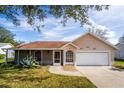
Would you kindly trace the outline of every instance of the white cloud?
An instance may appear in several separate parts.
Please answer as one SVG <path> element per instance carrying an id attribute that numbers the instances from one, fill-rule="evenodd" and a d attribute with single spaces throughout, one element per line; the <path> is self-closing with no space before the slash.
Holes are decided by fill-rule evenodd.
<path id="1" fill-rule="evenodd" d="M 16 39 L 13 40 L 17 40 L 18 42 L 18 40 L 22 41 L 29 42 L 29 40 L 27 40 L 19 36 L 16 36 Z"/>
<path id="2" fill-rule="evenodd" d="M 67 31 L 75 28 L 77 27 L 72 26 L 74 27 L 67 27 L 59 26 L 60 25 L 56 26 L 57 27 L 50 29 L 52 30 L 48 29 L 44 29 L 41 34 L 41 36 L 45 37 L 46 38 L 50 38 L 48 39 L 52 38 L 55 38 L 65 36 L 63 35 L 69 32 Z"/>
<path id="3" fill-rule="evenodd" d="M 3 26 L 5 25 L 9 27 L 13 27 L 14 26 L 13 23 L 8 20 L 4 18 L 0 18 L 0 25 Z"/>
<path id="4" fill-rule="evenodd" d="M 118 43 L 118 37 L 116 35 L 115 31 L 108 31 L 106 37 L 108 37 L 108 41 L 115 45 L 116 44 Z"/>
<path id="5" fill-rule="evenodd" d="M 51 24 L 56 25 L 60 24 L 60 19 L 56 19 L 52 17 L 45 19 L 43 23 L 44 25 Z"/>
<path id="6" fill-rule="evenodd" d="M 71 41 L 79 37 L 81 34 L 75 34 L 77 35 L 73 35 L 62 38 L 62 41 Z"/>
<path id="7" fill-rule="evenodd" d="M 108 27 L 101 25 L 100 25 L 91 19 L 88 19 L 90 24 L 91 25 L 85 25 L 86 29 L 89 28 L 93 28 L 93 26 L 96 30 L 98 28 L 102 30 L 108 30 Z"/>
<path id="8" fill-rule="evenodd" d="M 114 31 L 108 31 L 106 36 L 110 38 L 112 38 L 116 36 Z"/>
<path id="9" fill-rule="evenodd" d="M 64 26 L 58 22 L 61 20 L 59 19 L 56 20 L 55 18 L 49 18 L 44 21 L 45 23 L 45 25 L 51 25 L 51 24 L 55 26 L 51 28 L 47 28 L 47 26 L 42 29 L 40 36 L 41 36 L 47 39 L 50 39 L 53 38 L 51 39 L 55 38 L 53 39 L 58 38 L 62 38 L 63 37 L 70 32 L 70 30 L 78 28 L 77 27 L 73 25 L 69 26 Z"/>
<path id="10" fill-rule="evenodd" d="M 19 26 L 15 26 L 11 21 L 4 18 L 0 18 L 1 22 L 0 20 L 0 25 L 4 27 L 9 30 L 14 31 L 19 31 L 17 30 L 22 31 L 34 31 L 34 30 L 31 25 L 28 24 L 25 18 L 20 18 L 20 25 Z"/>
<path id="11" fill-rule="evenodd" d="M 107 39 L 110 40 L 108 41 L 115 45 L 116 44 L 118 43 L 118 38 L 111 38 Z"/>
<path id="12" fill-rule="evenodd" d="M 89 16 L 93 17 L 91 18 L 98 19 L 99 24 L 100 23 L 111 22 L 109 23 L 119 20 L 124 20 L 124 16 L 123 18 L 124 14 L 124 12 L 122 12 L 124 8 L 124 6 L 110 6 L 108 10 L 104 10 L 99 12 L 100 11 L 94 11 L 96 12 L 92 11 L 90 12 L 93 12 L 92 15 Z"/>
<path id="13" fill-rule="evenodd" d="M 92 27 L 95 29 L 99 29 L 103 31 L 107 30 L 105 31 L 108 31 L 106 33 L 108 34 L 104 35 L 108 38 L 108 41 L 114 44 L 116 44 L 118 41 L 118 37 L 116 37 L 115 31 L 111 31 L 108 27 L 101 25 L 100 25 L 96 23 L 91 19 L 89 19 L 89 23 L 90 21 L 91 25 L 85 25 L 85 28 L 88 29 L 88 28 L 92 29 Z"/>
<path id="14" fill-rule="evenodd" d="M 48 38 L 48 39 L 60 37 L 62 36 L 62 32 L 61 34 L 56 31 L 43 31 L 41 35 L 39 35 L 45 37 L 43 38 Z"/>

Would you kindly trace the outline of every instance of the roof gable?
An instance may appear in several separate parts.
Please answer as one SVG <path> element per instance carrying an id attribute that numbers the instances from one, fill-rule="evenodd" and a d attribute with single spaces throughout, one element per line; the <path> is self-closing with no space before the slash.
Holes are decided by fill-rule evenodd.
<path id="1" fill-rule="evenodd" d="M 99 40 L 103 43 L 117 50 L 118 48 L 110 43 L 110 42 L 104 40 L 94 34 L 90 32 L 86 33 L 83 35 L 72 41 L 72 43 L 81 38 L 85 37 L 86 35 L 90 35 Z"/>
<path id="2" fill-rule="evenodd" d="M 70 42 L 71 43 L 68 43 L 62 46 L 61 48 L 63 48 L 69 45 L 71 45 L 76 48 L 77 48 L 79 47 L 74 44 Z"/>

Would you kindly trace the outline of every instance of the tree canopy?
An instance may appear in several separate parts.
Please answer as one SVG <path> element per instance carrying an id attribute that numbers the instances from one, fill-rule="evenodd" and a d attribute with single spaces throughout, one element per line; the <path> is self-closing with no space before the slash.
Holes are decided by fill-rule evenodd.
<path id="1" fill-rule="evenodd" d="M 14 45 L 15 46 L 24 42 L 21 41 L 18 41 L 14 40 L 14 37 L 15 35 L 9 31 L 4 28 L 0 27 L 0 42 L 3 43 L 10 43 Z"/>
<path id="2" fill-rule="evenodd" d="M 103 29 L 92 27 L 93 28 L 89 28 L 88 31 L 89 32 L 90 32 L 105 40 L 107 40 L 108 39 L 107 34 L 108 30 L 107 29 Z"/>
<path id="3" fill-rule="evenodd" d="M 119 43 L 124 43 L 124 35 L 119 38 Z"/>
<path id="4" fill-rule="evenodd" d="M 66 25 L 66 22 L 70 19 L 74 19 L 76 23 L 78 21 L 79 21 L 82 27 L 85 24 L 89 24 L 88 19 L 89 18 L 88 13 L 89 10 L 93 10 L 100 11 L 106 9 L 110 8 L 109 7 L 108 5 L 44 5 L 46 6 L 42 5 L 19 5 L 21 6 L 13 5 L 14 6 L 8 5 L 10 6 L 0 6 L 0 14 L 5 16 L 5 17 L 13 22 L 13 24 L 18 25 L 20 25 L 20 21 L 19 16 L 22 16 L 26 18 L 27 22 L 27 23 L 36 28 L 40 31 L 40 28 L 44 25 L 36 25 L 36 20 L 40 20 L 41 22 L 45 20 L 44 19 L 50 16 L 57 18 L 61 18 L 61 23 L 64 25 Z"/>

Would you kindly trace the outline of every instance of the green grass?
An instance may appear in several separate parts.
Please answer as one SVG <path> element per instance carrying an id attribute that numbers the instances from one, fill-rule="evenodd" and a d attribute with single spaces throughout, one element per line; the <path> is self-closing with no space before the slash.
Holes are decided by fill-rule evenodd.
<path id="1" fill-rule="evenodd" d="M 4 59 L 0 59 L 0 63 L 3 63 L 7 61 Z M 15 59 L 12 58 L 8 58 L 8 62 L 11 62 Z"/>
<path id="2" fill-rule="evenodd" d="M 114 62 L 113 66 L 121 69 L 124 69 L 124 61 L 118 61 L 118 60 Z"/>
<path id="3" fill-rule="evenodd" d="M 5 59 L 0 59 L 0 63 L 6 62 L 5 61 Z"/>
<path id="4" fill-rule="evenodd" d="M 26 69 L 18 68 L 13 67 L 13 65 L 9 63 L 9 65 L 3 65 L 3 67 L 1 63 L 0 68 L 0 87 L 11 88 L 95 88 L 95 85 L 90 82 L 86 77 L 70 76 L 58 75 L 49 73 L 48 68 L 50 67 L 46 66 L 43 66 L 38 68 Z"/>
<path id="5" fill-rule="evenodd" d="M 115 61 L 115 64 L 124 64 L 124 61 Z"/>

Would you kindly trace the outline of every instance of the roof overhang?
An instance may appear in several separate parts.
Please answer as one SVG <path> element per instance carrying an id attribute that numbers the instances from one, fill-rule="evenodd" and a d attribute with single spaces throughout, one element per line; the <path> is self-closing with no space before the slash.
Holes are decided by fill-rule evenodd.
<path id="1" fill-rule="evenodd" d="M 60 48 L 13 48 L 13 50 L 63 50 Z"/>
<path id="2" fill-rule="evenodd" d="M 3 43 L 3 44 L 6 44 L 6 45 L 3 45 L 6 46 L 6 45 L 10 45 L 11 46 L 14 47 L 14 45 L 11 44 L 11 43 Z M 2 47 L 3 47 L 3 46 Z"/>

